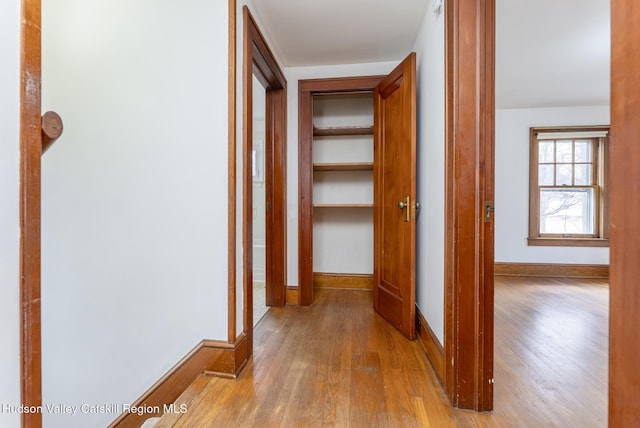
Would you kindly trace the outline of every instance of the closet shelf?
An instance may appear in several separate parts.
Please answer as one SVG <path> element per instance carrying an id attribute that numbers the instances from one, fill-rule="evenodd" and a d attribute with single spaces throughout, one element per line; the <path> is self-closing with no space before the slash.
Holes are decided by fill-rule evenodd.
<path id="1" fill-rule="evenodd" d="M 313 207 L 316 208 L 372 208 L 374 204 L 314 204 Z"/>
<path id="2" fill-rule="evenodd" d="M 313 171 L 373 171 L 373 162 L 345 162 L 343 163 L 313 163 Z"/>
<path id="3" fill-rule="evenodd" d="M 340 136 L 363 135 L 373 135 L 374 126 L 352 126 L 330 127 L 317 127 L 313 126 L 313 136 Z"/>

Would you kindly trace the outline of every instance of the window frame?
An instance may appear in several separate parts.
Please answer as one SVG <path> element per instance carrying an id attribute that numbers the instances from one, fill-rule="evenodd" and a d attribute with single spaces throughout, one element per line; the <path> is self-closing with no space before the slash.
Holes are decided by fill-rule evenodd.
<path id="1" fill-rule="evenodd" d="M 609 126 L 602 125 L 598 126 L 530 127 L 529 186 L 529 233 L 527 241 L 529 246 L 570 246 L 593 247 L 609 247 L 609 239 L 608 168 Z M 563 186 L 539 186 L 538 142 L 538 134 L 543 133 L 567 133 L 567 139 L 577 140 L 581 138 L 572 135 L 588 132 L 603 132 L 607 135 L 603 137 L 585 137 L 584 139 L 597 140 L 597 147 L 593 147 L 593 156 L 592 161 L 594 182 L 590 185 L 575 187 L 594 188 L 594 196 L 596 208 L 594 223 L 594 235 L 578 235 L 540 234 L 540 187 L 550 188 Z"/>

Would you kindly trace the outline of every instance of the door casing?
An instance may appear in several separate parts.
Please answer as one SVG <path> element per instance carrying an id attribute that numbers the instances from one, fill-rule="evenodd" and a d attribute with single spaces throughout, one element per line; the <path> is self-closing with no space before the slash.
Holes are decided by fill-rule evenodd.
<path id="1" fill-rule="evenodd" d="M 265 39 L 258 27 L 248 8 L 243 6 L 243 125 L 242 156 L 243 220 L 242 229 L 243 261 L 243 315 L 244 333 L 247 338 L 248 356 L 252 355 L 253 345 L 253 197 L 252 159 L 253 133 L 253 74 L 266 89 L 265 178 L 267 211 L 266 216 L 266 303 L 270 306 L 284 306 L 286 302 L 286 99 L 286 79 Z M 235 311 L 235 301 L 228 306 Z"/>

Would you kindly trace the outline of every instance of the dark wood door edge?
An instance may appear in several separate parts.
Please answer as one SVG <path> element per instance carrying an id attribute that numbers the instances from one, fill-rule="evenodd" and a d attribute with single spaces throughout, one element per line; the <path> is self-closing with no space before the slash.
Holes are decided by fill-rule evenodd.
<path id="1" fill-rule="evenodd" d="M 446 135 L 445 264 L 444 386 L 453 406 L 481 411 L 491 410 L 493 405 L 493 219 L 484 223 L 483 201 L 493 201 L 494 66 L 495 0 L 450 0 L 445 3 L 446 118 L 445 129 Z"/>

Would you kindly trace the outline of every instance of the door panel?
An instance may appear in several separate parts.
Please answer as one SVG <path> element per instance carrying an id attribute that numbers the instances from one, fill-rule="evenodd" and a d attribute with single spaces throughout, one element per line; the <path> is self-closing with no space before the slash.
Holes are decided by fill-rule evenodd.
<path id="1" fill-rule="evenodd" d="M 412 53 L 388 76 L 376 87 L 374 94 L 374 144 L 375 150 L 374 173 L 375 180 L 374 213 L 374 309 L 408 338 L 415 339 L 415 256 L 416 238 L 415 234 L 416 190 L 416 100 L 415 53 Z"/>

